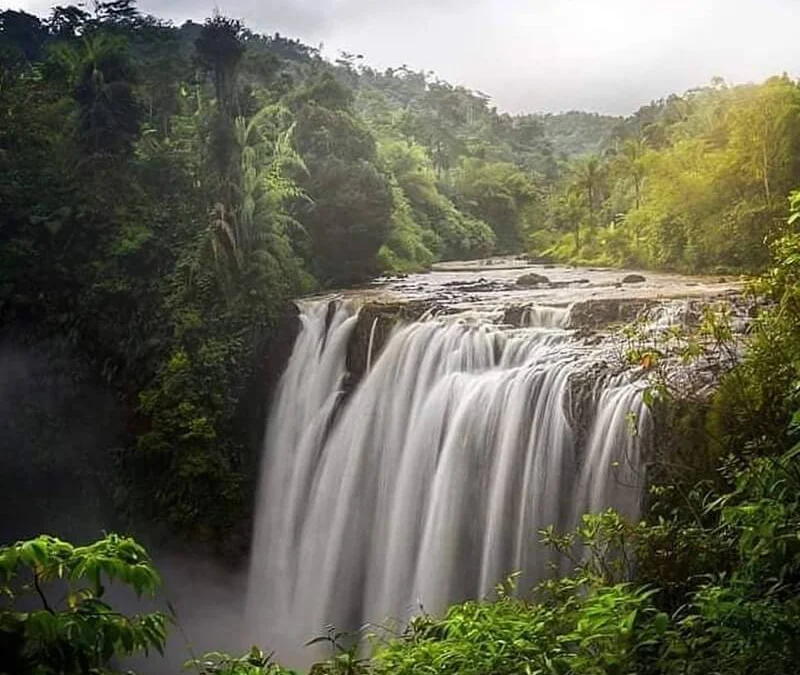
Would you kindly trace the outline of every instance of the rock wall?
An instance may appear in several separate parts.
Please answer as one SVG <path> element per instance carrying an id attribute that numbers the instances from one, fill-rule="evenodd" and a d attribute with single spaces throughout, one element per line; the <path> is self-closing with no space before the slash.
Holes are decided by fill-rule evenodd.
<path id="1" fill-rule="evenodd" d="M 367 303 L 360 308 L 359 315 L 348 345 L 346 365 L 350 376 L 348 387 L 354 387 L 361 379 L 366 372 L 368 363 L 375 363 L 395 326 L 401 322 L 406 323 L 418 320 L 427 313 L 437 309 L 436 303 L 425 300 L 389 303 L 375 302 Z"/>

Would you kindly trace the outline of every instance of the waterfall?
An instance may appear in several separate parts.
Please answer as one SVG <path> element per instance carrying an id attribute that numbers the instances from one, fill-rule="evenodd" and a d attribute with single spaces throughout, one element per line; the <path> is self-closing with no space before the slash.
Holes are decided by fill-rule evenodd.
<path id="1" fill-rule="evenodd" d="M 571 307 L 560 307 L 540 305 L 531 305 L 525 309 L 522 321 L 523 325 L 533 327 L 556 328 L 566 328 L 569 322 Z"/>
<path id="2" fill-rule="evenodd" d="M 642 493 L 641 452 L 651 424 L 637 384 L 604 368 L 604 348 L 581 345 L 566 329 L 527 328 L 511 331 L 485 324 L 466 324 L 454 318 L 435 318 L 397 327 L 354 390 L 345 395 L 347 345 L 357 318 L 352 307 L 320 304 L 302 308 L 302 327 L 271 412 L 265 444 L 248 595 L 248 622 L 253 638 L 286 662 L 302 664 L 310 658 L 301 645 L 333 626 L 352 630 L 367 622 L 404 621 L 420 610 L 437 614 L 456 601 L 487 596 L 509 574 L 520 571 L 519 588 L 528 588 L 547 574 L 555 555 L 537 543 L 537 530 L 552 525 L 565 530 L 575 525 L 581 513 L 614 507 L 636 517 Z"/>

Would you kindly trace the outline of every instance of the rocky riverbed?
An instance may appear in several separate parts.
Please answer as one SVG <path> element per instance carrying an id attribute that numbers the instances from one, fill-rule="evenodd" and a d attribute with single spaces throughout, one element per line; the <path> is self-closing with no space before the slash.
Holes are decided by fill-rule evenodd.
<path id="1" fill-rule="evenodd" d="M 478 324 L 493 324 L 511 329 L 531 327 L 572 330 L 578 339 L 593 341 L 616 327 L 633 321 L 647 312 L 651 314 L 663 306 L 667 314 L 678 312 L 684 322 L 700 316 L 703 305 L 724 301 L 737 306 L 737 312 L 743 315 L 742 281 L 734 278 L 692 276 L 601 268 L 584 268 L 530 263 L 519 258 L 504 257 L 483 260 L 440 263 L 427 273 L 380 278 L 368 286 L 315 296 L 303 301 L 346 300 L 361 308 L 348 344 L 347 365 L 352 384 L 358 381 L 378 356 L 397 323 L 409 323 L 431 316 L 456 316 L 461 321 Z"/>
<path id="2" fill-rule="evenodd" d="M 474 261 L 438 263 L 430 272 L 377 279 L 368 286 L 330 295 L 354 300 L 359 304 L 378 303 L 385 306 L 411 304 L 422 313 L 427 308 L 441 314 L 463 314 L 466 319 L 473 314 L 477 319 L 500 322 L 515 315 L 514 308 L 537 307 L 571 309 L 571 328 L 598 328 L 609 323 L 630 321 L 643 308 L 668 300 L 690 298 L 710 300 L 735 297 L 741 293 L 741 281 L 731 277 L 690 276 L 653 272 L 635 272 L 606 268 L 588 268 L 535 264 L 515 258 L 506 257 Z"/>

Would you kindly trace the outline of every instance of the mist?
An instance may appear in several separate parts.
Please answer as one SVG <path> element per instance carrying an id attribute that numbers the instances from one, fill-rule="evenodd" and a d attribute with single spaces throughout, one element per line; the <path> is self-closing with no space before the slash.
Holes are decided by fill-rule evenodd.
<path id="1" fill-rule="evenodd" d="M 164 582 L 157 598 L 137 600 L 130 590 L 112 583 L 106 597 L 116 609 L 128 613 L 175 609 L 176 624 L 170 629 L 165 657 L 155 653 L 126 661 L 125 665 L 144 675 L 175 674 L 181 672 L 184 662 L 212 650 L 242 651 L 249 646 L 242 643 L 240 627 L 247 576 L 246 563 L 225 564 L 192 548 L 192 552 L 181 552 L 178 543 L 167 544 L 159 533 L 143 531 L 128 532 L 114 509 L 114 495 L 108 491 L 114 469 L 113 455 L 125 429 L 125 412 L 114 393 L 93 380 L 88 369 L 61 340 L 30 345 L 9 339 L 0 346 L 0 542 L 7 543 L 32 538 L 44 532 L 79 545 L 93 542 L 108 532 L 133 535 L 146 546 Z"/>

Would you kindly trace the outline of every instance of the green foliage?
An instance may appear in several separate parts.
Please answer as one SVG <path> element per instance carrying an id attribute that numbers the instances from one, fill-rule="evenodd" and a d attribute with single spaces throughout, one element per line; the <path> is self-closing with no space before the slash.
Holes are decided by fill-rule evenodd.
<path id="1" fill-rule="evenodd" d="M 320 159 L 310 166 L 311 177 L 305 187 L 313 201 L 303 207 L 300 216 L 311 238 L 312 254 L 312 268 L 316 277 L 326 285 L 347 285 L 364 281 L 379 272 L 376 256 L 388 233 L 391 210 L 391 197 L 385 179 L 371 163 L 363 160 L 351 163 L 337 158 Z"/>
<path id="2" fill-rule="evenodd" d="M 539 195 L 531 179 L 517 167 L 509 163 L 488 163 L 474 159 L 467 159 L 462 163 L 455 185 L 457 200 L 465 212 L 491 224 L 496 235 L 498 248 L 503 252 L 512 252 L 520 249 L 525 232 L 533 228 L 540 217 L 540 204 Z"/>
<path id="3" fill-rule="evenodd" d="M 196 50 L 201 64 L 209 71 L 213 73 L 216 100 L 223 115 L 230 117 L 234 111 L 236 103 L 236 72 L 245 50 L 242 39 L 243 25 L 237 20 L 217 14 L 206 21 L 195 43 Z"/>
<path id="4" fill-rule="evenodd" d="M 133 89 L 135 82 L 133 68 L 122 39 L 101 33 L 90 38 L 84 38 L 83 53 L 76 54 L 74 91 L 73 95 L 78 105 L 78 116 L 77 131 L 79 142 L 90 153 L 116 153 L 128 151 L 139 130 L 139 112 Z"/>
<path id="5" fill-rule="evenodd" d="M 74 546 L 51 536 L 43 535 L 36 538 L 0 548 L 0 589 L 5 605 L 0 611 L 0 672 L 18 675 L 31 674 L 64 674 L 108 671 L 111 659 L 154 650 L 163 653 L 168 621 L 167 616 L 161 613 L 140 614 L 129 616 L 115 610 L 104 598 L 106 584 L 117 583 L 130 587 L 137 596 L 154 595 L 160 584 L 160 579 L 145 550 L 130 538 L 112 535 L 86 546 Z M 22 611 L 19 606 L 29 595 L 43 606 L 39 609 Z M 52 599 L 59 595 L 64 598 L 57 603 Z"/>
<path id="6" fill-rule="evenodd" d="M 507 585 L 498 588 L 499 597 L 493 601 L 469 602 L 451 607 L 443 619 L 422 616 L 412 620 L 404 636 L 379 647 L 374 658 L 374 671 L 380 673 L 410 673 L 423 672 L 487 674 L 528 672 L 533 673 L 607 673 L 652 672 L 652 666 L 665 643 L 666 625 L 670 620 L 653 606 L 653 592 L 622 583 L 604 586 L 596 584 L 587 577 L 548 582 L 537 590 L 532 601 L 513 598 Z"/>
<path id="7" fill-rule="evenodd" d="M 567 234 L 550 252 L 554 257 L 576 261 L 684 270 L 696 272 L 761 271 L 769 264 L 771 242 L 783 235 L 786 212 L 785 198 L 800 176 L 797 161 L 800 88 L 786 77 L 773 77 L 759 85 L 728 87 L 719 83 L 648 106 L 618 125 L 614 140 L 593 160 L 573 160 L 574 169 L 567 173 L 553 192 L 548 229 L 563 233 L 573 229 L 573 250 L 569 251 Z M 566 206 L 571 194 L 580 194 L 580 202 Z"/>
<path id="8" fill-rule="evenodd" d="M 431 256 L 440 259 L 474 258 L 487 255 L 494 249 L 495 235 L 488 224 L 459 210 L 441 190 L 431 161 L 425 148 L 417 144 L 396 140 L 380 142 L 379 157 L 393 175 L 397 184 L 394 198 L 395 230 L 390 232 L 387 243 L 391 249 L 404 229 L 407 242 L 411 232 L 430 253 L 426 253 L 417 247 L 417 254 L 424 260 Z M 415 262 L 415 258 L 408 258 L 401 252 L 399 258 Z"/>
<path id="9" fill-rule="evenodd" d="M 404 273 L 426 269 L 436 258 L 426 244 L 426 238 L 429 244 L 434 240 L 434 232 L 426 231 L 415 221 L 410 203 L 400 187 L 395 183 L 391 189 L 393 207 L 390 224 L 390 229 L 385 242 L 378 253 L 378 260 L 383 270 L 400 272 Z"/>
<path id="10" fill-rule="evenodd" d="M 239 95 L 237 49 L 243 39 L 236 23 L 218 16 L 182 47 L 175 29 L 142 19 L 129 4 L 103 8 L 94 19 L 65 7 L 55 13 L 48 29 L 59 36 L 41 62 L 7 72 L 0 93 L 4 124 L 0 126 L 0 198 L 5 206 L 1 251 L 0 304 L 4 324 L 36 341 L 59 337 L 92 366 L 93 375 L 114 392 L 129 412 L 122 448 L 112 454 L 118 465 L 112 491 L 126 516 L 156 521 L 222 547 L 238 535 L 231 523 L 244 523 L 258 449 L 248 418 L 245 394 L 261 368 L 260 358 L 287 298 L 307 290 L 312 283 L 292 240 L 301 227 L 289 212 L 304 195 L 290 174 L 304 169 L 293 145 L 293 121 L 271 91 L 261 91 L 264 104 L 244 115 L 237 114 Z M 212 82 L 193 82 L 180 54 L 198 39 Z M 166 58 L 172 68 L 156 67 Z"/>
<path id="11" fill-rule="evenodd" d="M 715 397 L 709 421 L 710 431 L 728 447 L 761 453 L 779 453 L 788 450 L 796 439 L 792 433 L 785 433 L 785 429 L 793 430 L 791 422 L 800 406 L 800 363 L 797 356 L 800 345 L 800 305 L 798 292 L 800 276 L 800 239 L 796 233 L 789 233 L 773 242 L 774 266 L 753 284 L 752 291 L 768 304 L 753 320 L 747 355 L 722 384 Z M 800 203 L 795 192 L 790 197 L 790 227 L 794 228 Z"/>
<path id="12" fill-rule="evenodd" d="M 389 233 L 392 208 L 392 197 L 387 178 L 378 168 L 375 142 L 367 128 L 355 118 L 350 108 L 350 93 L 326 71 L 316 76 L 289 101 L 296 108 L 297 124 L 296 131 L 297 147 L 308 169 L 298 179 L 308 197 L 297 205 L 297 218 L 304 226 L 307 239 L 308 257 L 313 274 L 325 285 L 347 285 L 364 281 L 380 271 L 377 256 Z"/>
<path id="13" fill-rule="evenodd" d="M 370 660 L 360 655 L 361 646 L 356 636 L 336 631 L 334 627 L 329 626 L 325 635 L 315 638 L 308 642 L 306 646 L 324 643 L 329 645 L 332 651 L 332 656 L 326 660 L 314 664 L 309 671 L 309 675 L 365 675 L 370 672 Z"/>
<path id="14" fill-rule="evenodd" d="M 194 658 L 184 664 L 184 669 L 201 675 L 289 675 L 295 672 L 280 666 L 272 661 L 271 655 L 266 654 L 254 646 L 248 653 L 240 657 L 233 657 L 225 653 L 217 652 L 211 652 L 204 655 L 200 658 Z"/>
<path id="15" fill-rule="evenodd" d="M 554 151 L 569 158 L 595 154 L 600 154 L 608 148 L 612 143 L 614 133 L 622 120 L 620 118 L 578 111 L 571 111 L 566 113 L 544 115 L 541 120 L 544 132 L 553 145 Z"/>

